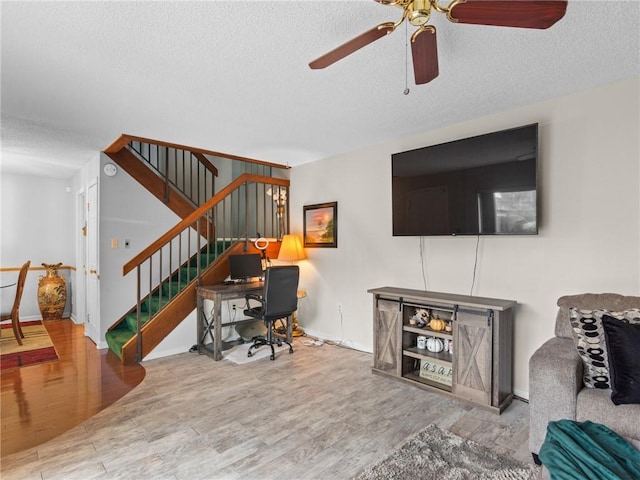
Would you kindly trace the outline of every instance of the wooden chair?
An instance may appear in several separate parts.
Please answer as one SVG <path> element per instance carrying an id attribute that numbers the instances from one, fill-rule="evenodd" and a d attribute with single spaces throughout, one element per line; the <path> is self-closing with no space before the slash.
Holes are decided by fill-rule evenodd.
<path id="1" fill-rule="evenodd" d="M 18 277 L 15 297 L 13 306 L 10 313 L 1 314 L 0 321 L 11 320 L 13 331 L 16 339 L 19 345 L 22 345 L 22 339 L 24 336 L 20 326 L 19 315 L 19 308 L 24 287 L 26 276 L 30 265 L 30 261 L 27 261 L 21 268 Z"/>

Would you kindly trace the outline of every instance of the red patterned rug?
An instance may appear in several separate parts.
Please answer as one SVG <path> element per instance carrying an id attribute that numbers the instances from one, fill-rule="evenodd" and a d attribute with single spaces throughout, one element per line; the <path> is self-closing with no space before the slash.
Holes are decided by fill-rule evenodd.
<path id="1" fill-rule="evenodd" d="M 21 322 L 21 327 L 25 336 L 22 340 L 23 344 L 19 345 L 14 336 L 10 323 L 2 324 L 0 331 L 1 335 L 0 342 L 0 369 L 2 370 L 32 365 L 47 362 L 55 361 L 59 359 L 56 350 L 42 321 L 37 320 L 33 321 Z"/>

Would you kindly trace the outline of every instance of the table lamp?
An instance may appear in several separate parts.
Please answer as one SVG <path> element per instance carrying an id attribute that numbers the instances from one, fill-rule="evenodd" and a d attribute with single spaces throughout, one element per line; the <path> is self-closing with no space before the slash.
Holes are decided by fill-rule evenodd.
<path id="1" fill-rule="evenodd" d="M 278 260 L 294 262 L 305 259 L 307 258 L 304 249 L 298 236 L 290 234 L 283 235 L 283 237 L 278 256 Z M 304 335 L 304 331 L 299 328 L 297 320 L 297 312 L 292 313 L 292 336 L 300 336 Z M 298 290 L 298 298 L 304 298 L 306 295 L 306 291 L 302 290 Z"/>

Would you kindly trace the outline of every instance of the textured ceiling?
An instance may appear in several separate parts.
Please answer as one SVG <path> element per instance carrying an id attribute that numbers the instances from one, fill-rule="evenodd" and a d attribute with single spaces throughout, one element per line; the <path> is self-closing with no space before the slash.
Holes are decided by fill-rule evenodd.
<path id="1" fill-rule="evenodd" d="M 1 47 L 2 170 L 67 178 L 122 133 L 147 137 L 290 165 L 316 160 L 419 131 L 423 131 L 640 74 L 640 2 L 570 0 L 565 17 L 547 31 L 453 24 L 440 14 L 433 14 L 432 22 L 438 29 L 440 76 L 428 85 L 414 86 L 409 65 L 409 95 L 404 95 L 406 71 L 404 24 L 391 34 L 324 70 L 310 70 L 307 62 L 379 23 L 399 19 L 401 10 L 371 1 L 314 1 L 88 2 L 1 2 Z"/>

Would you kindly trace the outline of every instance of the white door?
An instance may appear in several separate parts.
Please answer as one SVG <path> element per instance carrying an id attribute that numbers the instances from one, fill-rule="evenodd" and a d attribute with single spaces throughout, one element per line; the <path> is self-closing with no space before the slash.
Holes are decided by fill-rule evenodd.
<path id="1" fill-rule="evenodd" d="M 87 256 L 86 264 L 87 272 L 87 320 L 85 326 L 85 335 L 98 345 L 100 344 L 100 320 L 99 297 L 98 242 L 99 237 L 98 226 L 98 183 L 97 178 L 88 186 L 87 197 L 87 246 L 86 250 Z"/>
<path id="2" fill-rule="evenodd" d="M 86 198 L 85 190 L 84 189 L 77 193 L 77 200 L 76 233 L 77 237 L 76 264 L 78 266 L 76 270 L 76 280 L 75 297 L 76 301 L 75 310 L 77 316 L 76 323 L 86 324 L 87 317 L 86 300 L 86 281 L 87 277 L 86 258 L 86 247 L 87 241 L 86 237 L 87 229 L 87 221 Z"/>

